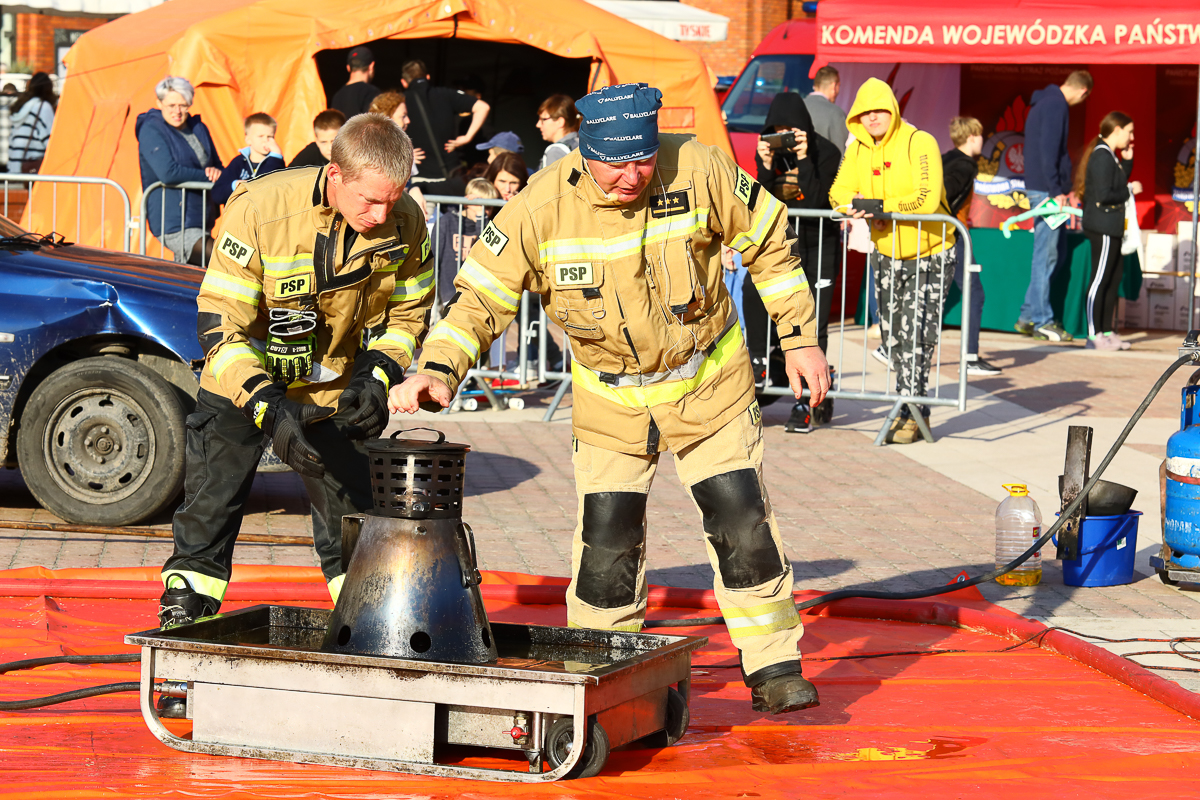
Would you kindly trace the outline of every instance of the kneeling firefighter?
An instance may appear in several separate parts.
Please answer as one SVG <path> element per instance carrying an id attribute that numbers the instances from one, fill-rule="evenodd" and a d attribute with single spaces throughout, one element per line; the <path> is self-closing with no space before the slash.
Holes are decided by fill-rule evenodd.
<path id="1" fill-rule="evenodd" d="M 330 165 L 280 171 L 239 185 L 226 207 L 214 257 L 198 295 L 198 335 L 206 355 L 195 412 L 187 418 L 185 498 L 173 521 L 174 552 L 161 571 L 165 588 L 159 614 L 162 627 L 173 627 L 218 612 L 230 578 L 234 545 L 265 439 L 270 436 L 275 453 L 302 477 L 310 498 L 314 543 L 334 601 L 342 584 L 340 517 L 372 508 L 367 454 L 361 441 L 378 436 L 388 422 L 387 389 L 400 381 L 425 328 L 433 297 L 433 270 L 423 210 L 403 190 L 411 171 L 413 153 L 410 138 L 387 116 L 367 113 L 345 123 L 334 140 Z"/>
<path id="2" fill-rule="evenodd" d="M 516 315 L 522 290 L 538 293 L 549 316 L 565 330 L 572 346 L 574 465 L 579 501 L 579 521 L 573 543 L 573 576 L 567 598 L 569 625 L 612 630 L 640 631 L 646 612 L 646 500 L 662 450 L 673 451 L 678 474 L 701 511 L 717 596 L 758 711 L 781 713 L 818 705 L 817 689 L 802 676 L 797 644 L 803 630 L 792 600 L 793 578 L 761 478 L 762 430 L 748 354 L 722 275 L 720 244 L 739 250 L 778 328 L 792 388 L 798 395 L 804 378 L 818 404 L 829 388 L 829 368 L 817 344 L 814 302 L 798 260 L 790 253 L 784 207 L 721 151 L 683 135 L 658 135 L 657 119 L 662 93 L 641 83 L 594 91 L 576 104 L 583 117 L 579 150 L 538 173 L 483 231 L 454 282 L 458 291 L 445 319 L 432 329 L 420 357 L 418 373 L 390 392 L 391 409 L 412 412 L 426 400 L 448 405 L 470 366 Z"/>

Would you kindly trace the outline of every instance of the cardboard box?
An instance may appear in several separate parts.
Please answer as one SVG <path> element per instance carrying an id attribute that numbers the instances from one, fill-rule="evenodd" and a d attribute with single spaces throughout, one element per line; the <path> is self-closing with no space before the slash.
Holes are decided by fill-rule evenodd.
<path id="1" fill-rule="evenodd" d="M 1177 237 L 1171 234 L 1151 233 L 1147 237 L 1145 252 L 1145 262 L 1143 266 L 1143 272 L 1155 273 L 1172 272 L 1176 271 L 1176 259 Z"/>
<path id="2" fill-rule="evenodd" d="M 1148 327 L 1149 316 L 1148 294 L 1144 286 L 1137 299 L 1119 299 L 1119 310 L 1122 327 L 1128 329 L 1144 329 Z"/>
<path id="3" fill-rule="evenodd" d="M 1176 281 L 1176 288 L 1173 294 L 1174 317 L 1171 329 L 1185 331 L 1189 329 L 1189 320 L 1191 309 L 1195 299 L 1193 293 L 1191 276 L 1177 276 Z"/>
<path id="4" fill-rule="evenodd" d="M 1173 330 L 1176 323 L 1177 317 L 1173 293 L 1153 292 L 1149 294 L 1149 319 L 1147 327 L 1154 330 Z"/>
<path id="5" fill-rule="evenodd" d="M 1190 220 L 1182 220 L 1177 223 L 1177 234 L 1180 241 L 1186 240 L 1190 242 L 1192 229 L 1192 224 Z"/>
<path id="6" fill-rule="evenodd" d="M 1169 294 L 1174 293 L 1176 278 L 1174 270 L 1164 273 L 1148 273 L 1144 272 L 1142 278 L 1142 293 L 1165 293 Z"/>

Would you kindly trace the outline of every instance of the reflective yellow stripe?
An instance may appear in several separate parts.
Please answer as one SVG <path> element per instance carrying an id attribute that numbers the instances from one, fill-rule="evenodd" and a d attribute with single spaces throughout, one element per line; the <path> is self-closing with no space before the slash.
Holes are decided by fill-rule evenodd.
<path id="1" fill-rule="evenodd" d="M 790 294 L 800 288 L 807 285 L 807 279 L 802 269 L 796 269 L 781 277 L 768 281 L 756 286 L 759 295 L 764 302 L 786 294 Z"/>
<path id="2" fill-rule="evenodd" d="M 262 356 L 247 344 L 230 344 L 220 349 L 216 358 L 210 362 L 210 371 L 219 381 L 224 372 L 233 362 L 241 360 L 253 360 L 261 365 L 262 361 Z"/>
<path id="3" fill-rule="evenodd" d="M 344 580 L 344 573 L 327 582 L 327 586 L 333 601 L 336 605 Z"/>
<path id="4" fill-rule="evenodd" d="M 572 363 L 572 378 L 575 386 L 610 401 L 629 408 L 643 408 L 677 401 L 714 377 L 744 345 L 740 327 L 735 324 L 720 341 L 711 356 L 706 358 L 694 377 L 675 381 L 667 381 L 647 386 L 632 386 L 612 387 L 602 382 L 594 372 L 576 361 Z"/>
<path id="5" fill-rule="evenodd" d="M 801 622 L 791 598 L 748 608 L 723 608 L 722 612 L 732 640 L 772 633 L 793 628 Z"/>
<path id="6" fill-rule="evenodd" d="M 468 283 L 503 307 L 514 312 L 518 311 L 519 294 L 513 292 L 501 283 L 493 274 L 472 258 L 468 257 L 460 269 L 460 273 Z"/>
<path id="7" fill-rule="evenodd" d="M 299 254 L 291 256 L 261 256 L 265 275 L 278 279 L 313 272 L 312 254 Z"/>
<path id="8" fill-rule="evenodd" d="M 783 207 L 781 203 L 764 191 L 760 191 L 759 195 L 761 200 L 765 201 L 752 221 L 749 231 L 742 232 L 736 236 L 729 242 L 728 246 L 742 253 L 751 246 L 759 246 L 764 241 L 767 231 L 779 212 Z"/>
<path id="9" fill-rule="evenodd" d="M 643 625 L 639 623 L 632 623 L 630 624 L 600 628 L 590 627 L 587 629 L 637 633 L 641 632 Z M 568 620 L 568 628 L 583 628 L 588 627 Z"/>
<path id="10" fill-rule="evenodd" d="M 404 281 L 397 281 L 393 294 L 389 297 L 389 302 L 402 302 L 422 299 L 432 291 L 433 285 L 433 268 Z"/>
<path id="11" fill-rule="evenodd" d="M 190 571 L 172 569 L 168 571 L 164 571 L 161 576 L 164 588 L 172 588 L 170 582 L 171 576 L 179 576 L 197 593 L 211 597 L 217 600 L 222 601 L 228 586 L 228 581 Z"/>
<path id="12" fill-rule="evenodd" d="M 688 214 L 655 221 L 640 230 L 609 240 L 586 238 L 552 240 L 539 244 L 539 256 L 542 264 L 566 261 L 593 260 L 613 260 L 637 253 L 646 246 L 668 238 L 687 236 L 707 225 L 709 208 L 698 208 Z"/>
<path id="13" fill-rule="evenodd" d="M 210 268 L 206 273 L 201 286 L 201 291 L 208 291 L 232 299 L 247 303 L 252 306 L 257 306 L 261 295 L 262 286 L 259 282 L 245 280 L 231 276 Z"/>
<path id="14" fill-rule="evenodd" d="M 389 262 L 382 266 L 375 269 L 376 273 L 392 273 L 397 271 L 400 264 L 407 258 L 410 248 L 406 245 L 401 245 L 399 249 L 401 250 L 401 256 L 397 260 Z"/>
<path id="15" fill-rule="evenodd" d="M 473 361 L 479 358 L 480 350 L 478 341 L 468 333 L 442 320 L 433 329 L 426 341 L 426 345 L 441 340 L 449 340 L 466 353 Z"/>
<path id="16" fill-rule="evenodd" d="M 416 338 L 402 331 L 389 331 L 381 336 L 371 341 L 367 349 L 370 350 L 378 350 L 390 345 L 401 348 L 411 359 L 416 346 Z"/>

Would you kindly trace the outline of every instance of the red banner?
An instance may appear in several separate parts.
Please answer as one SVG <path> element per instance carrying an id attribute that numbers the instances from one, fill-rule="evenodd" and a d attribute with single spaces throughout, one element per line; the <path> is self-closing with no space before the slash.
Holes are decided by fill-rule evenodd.
<path id="1" fill-rule="evenodd" d="M 821 0 L 818 6 L 818 60 L 827 61 L 950 63 L 1019 63 L 1200 64 L 1200 4 L 1191 0 L 1161 0 L 1145 5 L 1104 0 L 1066 2 L 998 0 L 985 4 L 964 3 L 960 0 L 926 0 L 919 4 L 879 0 Z"/>

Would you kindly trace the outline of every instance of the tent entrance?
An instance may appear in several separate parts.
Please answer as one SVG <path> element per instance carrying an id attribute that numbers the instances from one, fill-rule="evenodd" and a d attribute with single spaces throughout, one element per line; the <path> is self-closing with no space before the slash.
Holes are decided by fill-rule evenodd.
<path id="1" fill-rule="evenodd" d="M 483 142 L 495 132 L 514 131 L 525 145 L 524 157 L 529 167 L 536 168 L 546 145 L 535 127 L 538 105 L 551 94 L 562 93 L 577 99 L 586 94 L 592 62 L 590 58 L 573 59 L 557 56 L 530 46 L 475 40 L 438 38 L 405 40 L 384 39 L 368 42 L 376 60 L 375 85 L 384 90 L 401 87 L 400 72 L 404 63 L 417 57 L 427 64 L 434 86 L 448 86 L 478 93 L 492 106 L 492 112 L 478 139 Z M 345 63 L 348 49 L 321 51 L 315 55 L 318 70 L 328 98 L 344 84 L 347 75 Z M 486 160 L 486 152 L 477 152 L 472 149 L 467 160 Z M 469 118 L 464 118 L 462 128 L 464 132 Z"/>

